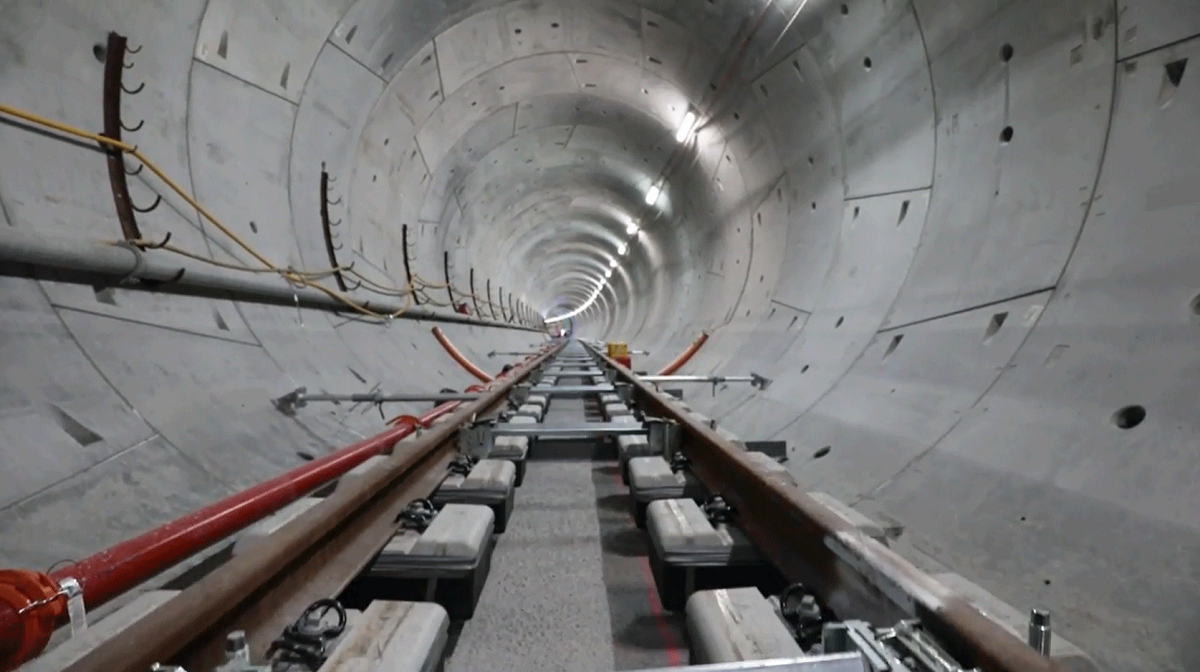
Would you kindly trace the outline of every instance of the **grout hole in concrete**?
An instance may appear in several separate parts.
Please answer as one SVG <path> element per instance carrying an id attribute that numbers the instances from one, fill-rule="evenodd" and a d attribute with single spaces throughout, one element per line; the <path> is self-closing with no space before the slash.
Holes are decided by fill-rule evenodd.
<path id="1" fill-rule="evenodd" d="M 382 62 L 381 66 L 381 70 L 385 70 L 389 65 L 394 57 L 394 53 L 389 53 Z"/>
<path id="2" fill-rule="evenodd" d="M 662 61 L 654 57 L 649 57 L 648 60 L 652 63 L 658 65 L 662 65 Z"/>
<path id="3" fill-rule="evenodd" d="M 841 14 L 844 16 L 849 14 L 849 9 L 848 5 L 843 3 L 840 8 L 841 10 Z"/>
<path id="4" fill-rule="evenodd" d="M 883 359 L 887 359 L 896 349 L 903 339 L 904 337 L 902 333 L 893 337 L 886 350 L 883 356 Z"/>
<path id="5" fill-rule="evenodd" d="M 213 307 L 212 314 L 218 330 L 229 332 L 230 328 L 217 308 Z"/>
<path id="6" fill-rule="evenodd" d="M 854 218 L 858 218 L 858 217 L 860 213 L 860 208 L 859 206 L 855 206 L 853 216 Z"/>
<path id="7" fill-rule="evenodd" d="M 1011 44 L 1006 43 L 1002 46 L 1000 54 L 1002 62 L 1006 63 L 1010 61 L 1014 54 L 1014 50 Z"/>
<path id="8" fill-rule="evenodd" d="M 92 52 L 96 60 L 102 63 L 106 62 L 107 56 L 107 49 L 105 44 L 101 43 L 95 43 L 93 46 Z"/>
<path id="9" fill-rule="evenodd" d="M 1115 425 L 1119 428 L 1125 430 L 1131 429 L 1138 426 L 1145 420 L 1147 413 L 1145 408 L 1140 405 L 1130 405 L 1120 409 L 1114 414 L 1112 419 Z"/>
<path id="10" fill-rule="evenodd" d="M 831 451 L 831 446 L 824 446 L 813 453 L 812 458 L 815 459 L 819 459 L 824 457 L 828 455 Z"/>
<path id="11" fill-rule="evenodd" d="M 1002 144 L 1007 144 L 1012 140 L 1014 133 L 1014 129 L 1010 126 L 1006 126 L 1002 131 L 1000 135 L 1000 140 Z"/>
<path id="12" fill-rule="evenodd" d="M 430 54 L 431 55 L 427 55 L 422 59 L 421 64 L 422 65 L 428 64 L 432 59 L 432 55 Z"/>
<path id="13" fill-rule="evenodd" d="M 866 57 L 863 61 L 864 68 L 869 71 L 872 67 L 872 61 L 870 57 Z"/>
<path id="14" fill-rule="evenodd" d="M 550 25 L 551 25 L 551 28 L 559 28 L 560 26 L 560 24 L 556 22 L 552 22 Z"/>
<path id="15" fill-rule="evenodd" d="M 109 305 L 117 306 L 118 305 L 115 299 L 115 290 L 110 287 L 93 287 L 94 295 L 97 302 Z"/>
<path id="16" fill-rule="evenodd" d="M 253 233 L 257 234 L 258 232 L 258 228 L 255 222 L 254 221 L 250 221 L 249 223 L 249 227 Z"/>
<path id="17" fill-rule="evenodd" d="M 220 38 L 217 51 L 218 58 L 227 58 L 228 42 L 228 31 L 223 31 Z"/>
<path id="18" fill-rule="evenodd" d="M 311 461 L 315 460 L 315 456 L 311 453 L 306 451 L 295 451 L 295 454 L 303 460 L 306 461 Z"/>
<path id="19" fill-rule="evenodd" d="M 52 404 L 50 408 L 58 426 L 81 446 L 86 446 L 103 441 L 102 437 L 73 418 L 62 409 L 57 406 Z"/>
<path id="20" fill-rule="evenodd" d="M 989 339 L 995 335 L 1003 325 L 1008 316 L 1008 312 L 1006 311 L 1000 313 L 994 314 L 990 319 L 986 328 L 984 337 L 985 341 Z"/>
<path id="21" fill-rule="evenodd" d="M 910 205 L 910 200 L 904 200 L 902 204 L 897 225 L 898 226 L 904 221 L 908 213 Z"/>
<path id="22" fill-rule="evenodd" d="M 811 209 L 815 211 L 817 208 L 817 204 L 816 202 L 812 202 L 811 205 Z"/>
<path id="23" fill-rule="evenodd" d="M 357 25 L 350 28 L 346 35 L 345 40 L 347 44 L 350 44 L 357 31 Z"/>
<path id="24" fill-rule="evenodd" d="M 838 328 L 843 324 L 844 320 L 844 316 L 839 316 L 835 324 L 835 329 Z"/>
<path id="25" fill-rule="evenodd" d="M 1167 79 L 1172 86 L 1176 87 L 1180 86 L 1186 67 L 1188 60 L 1185 58 L 1168 63 L 1164 65 L 1165 73 Z"/>
<path id="26" fill-rule="evenodd" d="M 288 63 L 283 70 L 281 76 L 280 81 L 280 85 L 282 89 L 287 89 L 290 72 L 290 63 Z"/>
<path id="27" fill-rule="evenodd" d="M 1190 310 L 1194 316 L 1200 317 L 1200 294 L 1199 294 L 1193 298 L 1190 304 Z"/>
<path id="28" fill-rule="evenodd" d="M 811 366 L 807 364 L 802 367 L 801 372 L 802 374 L 807 372 Z"/>

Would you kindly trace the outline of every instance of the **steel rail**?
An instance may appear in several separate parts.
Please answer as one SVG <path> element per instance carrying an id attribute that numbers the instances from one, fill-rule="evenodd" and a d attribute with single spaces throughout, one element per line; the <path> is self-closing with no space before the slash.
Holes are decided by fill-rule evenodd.
<path id="1" fill-rule="evenodd" d="M 435 425 L 411 443 L 398 447 L 388 464 L 367 472 L 273 534 L 269 541 L 234 557 L 137 622 L 97 646 L 62 672 L 144 672 L 154 663 L 184 658 L 209 659 L 213 647 L 234 624 L 267 620 L 258 610 L 266 596 L 288 596 L 298 604 L 307 599 L 330 595 L 313 593 L 308 581 L 298 581 L 304 569 L 331 563 L 331 556 L 357 558 L 353 564 L 364 564 L 386 544 L 396 525 L 380 526 L 377 521 L 402 507 L 413 477 L 438 467 L 436 455 L 458 431 L 459 426 L 494 407 L 513 386 L 563 346 L 560 341 L 492 383 L 478 401 L 460 405 L 447 422 Z M 355 555 L 342 555 L 330 542 L 347 542 L 349 533 L 359 550 Z M 367 527 L 375 533 L 364 538 Z"/>
<path id="2" fill-rule="evenodd" d="M 900 617 L 917 617 L 967 667 L 977 666 L 986 672 L 1049 672 L 1056 667 L 1013 634 L 981 613 L 964 597 L 924 573 L 894 551 L 869 537 L 799 489 L 764 475 L 740 450 L 707 424 L 699 422 L 629 370 L 590 346 L 585 346 L 629 383 L 644 411 L 677 421 L 685 438 L 683 445 L 698 479 L 733 505 L 737 522 L 765 556 L 792 581 L 801 582 L 813 588 L 839 616 L 877 621 L 881 611 Z"/>

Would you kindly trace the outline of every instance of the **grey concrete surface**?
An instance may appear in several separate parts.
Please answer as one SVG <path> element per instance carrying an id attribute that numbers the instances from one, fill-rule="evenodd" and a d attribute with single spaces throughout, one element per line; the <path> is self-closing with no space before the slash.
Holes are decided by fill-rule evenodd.
<path id="1" fill-rule="evenodd" d="M 122 97 L 128 138 L 276 263 L 314 269 L 327 265 L 316 211 L 321 162 L 334 177 L 341 260 L 390 285 L 402 280 L 405 253 L 419 277 L 441 283 L 445 251 L 455 287 L 508 292 L 543 312 L 575 306 L 615 259 L 620 262 L 595 304 L 575 321 L 581 335 L 618 338 L 654 353 L 634 366 L 654 369 L 706 329 L 714 336 L 684 373 L 759 373 L 776 381 L 767 391 L 694 392 L 688 402 L 748 439 L 787 438 L 797 478 L 904 526 L 903 541 L 924 565 L 956 572 L 1022 609 L 1036 602 L 1052 609 L 1057 627 L 1111 670 L 1200 669 L 1193 636 L 1200 630 L 1200 425 L 1196 412 L 1199 324 L 1200 6 L 1189 0 L 599 0 L 303 0 L 298 2 L 58 0 L 0 0 L 0 101 L 90 129 L 101 129 L 101 65 L 93 50 L 114 29 L 142 48 L 124 77 L 143 92 Z M 0 508 L 0 563 L 38 567 L 86 554 L 255 481 L 379 428 L 378 416 L 342 405 L 280 417 L 268 400 L 291 389 L 428 391 L 471 382 L 417 322 L 373 325 L 312 312 L 21 280 L 0 280 Z M 110 240 L 119 236 L 102 154 L 4 120 L 0 129 L 0 226 Z M 219 260 L 245 257 L 144 170 L 129 187 L 140 205 L 163 193 L 166 205 L 138 218 L 144 231 Z M 449 325 L 445 331 L 479 363 L 488 351 L 528 349 L 537 337 L 503 330 Z M 674 130 L 689 107 L 702 113 L 694 138 L 674 162 Z M 1146 410 L 1137 427 L 1118 427 L 1118 411 L 1135 404 Z M 642 196 L 673 165 L 657 205 L 647 208 Z"/>

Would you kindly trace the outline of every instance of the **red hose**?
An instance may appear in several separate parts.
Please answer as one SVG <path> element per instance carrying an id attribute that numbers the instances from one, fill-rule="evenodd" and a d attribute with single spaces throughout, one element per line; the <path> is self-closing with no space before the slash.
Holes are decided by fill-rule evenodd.
<path id="1" fill-rule="evenodd" d="M 683 352 L 674 360 L 659 372 L 657 375 L 662 376 L 672 375 L 689 361 L 696 352 L 702 347 L 709 337 L 708 332 L 702 332 L 700 336 Z"/>
<path id="2" fill-rule="evenodd" d="M 186 515 L 50 574 L 49 578 L 56 588 L 60 580 L 70 577 L 79 581 L 88 610 L 94 609 L 219 541 L 271 514 L 371 458 L 385 452 L 414 431 L 417 423 L 427 426 L 437 419 L 454 411 L 462 402 L 445 402 L 417 418 L 397 418 L 394 427 Z M 36 620 L 43 615 L 43 609 L 35 609 L 18 616 L 16 607 L 21 603 L 17 596 L 5 600 L 13 587 L 0 572 L 0 670 L 11 669 L 41 652 L 45 640 L 31 652 L 28 644 L 31 627 L 37 628 Z M 56 607 L 61 614 L 61 604 L 52 603 L 45 608 Z M 471 386 L 471 390 L 482 391 L 482 386 Z"/>
<path id="3" fill-rule="evenodd" d="M 461 366 L 475 377 L 485 383 L 493 381 L 492 377 L 468 360 L 449 340 L 438 326 L 434 326 L 431 331 L 435 337 L 444 348 Z"/>

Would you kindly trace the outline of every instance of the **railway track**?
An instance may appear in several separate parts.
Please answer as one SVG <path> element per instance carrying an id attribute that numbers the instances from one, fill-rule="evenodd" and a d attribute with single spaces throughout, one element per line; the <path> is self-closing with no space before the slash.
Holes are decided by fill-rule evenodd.
<path id="1" fill-rule="evenodd" d="M 263 660 L 271 643 L 314 601 L 339 595 L 374 559 L 398 530 L 397 514 L 413 501 L 431 496 L 445 477 L 448 463 L 479 435 L 460 435 L 462 428 L 484 428 L 488 447 L 499 436 L 518 434 L 492 423 L 511 398 L 528 397 L 528 378 L 539 375 L 565 346 L 558 340 L 479 390 L 479 398 L 461 403 L 398 444 L 372 468 L 342 480 L 325 498 L 271 534 L 268 540 L 234 556 L 179 593 L 57 669 L 72 672 L 144 672 L 166 661 L 192 672 L 218 669 L 225 662 L 229 632 L 244 631 L 251 660 Z M 1053 661 L 980 612 L 967 599 L 930 577 L 796 487 L 763 473 L 739 446 L 617 362 L 589 346 L 589 355 L 640 416 L 679 427 L 682 450 L 701 483 L 729 503 L 733 522 L 788 581 L 809 587 L 840 620 L 859 619 L 874 624 L 913 623 L 949 657 L 943 671 L 978 669 L 990 672 L 1032 672 L 1055 669 Z M 42 625 L 64 620 L 66 598 L 56 593 L 35 606 L 0 612 L 0 653 L 20 663 L 20 647 L 29 650 L 31 616 L 40 616 Z M 907 632 L 903 624 L 889 631 L 892 638 Z M 616 431 L 609 425 L 598 426 L 595 432 Z"/>

